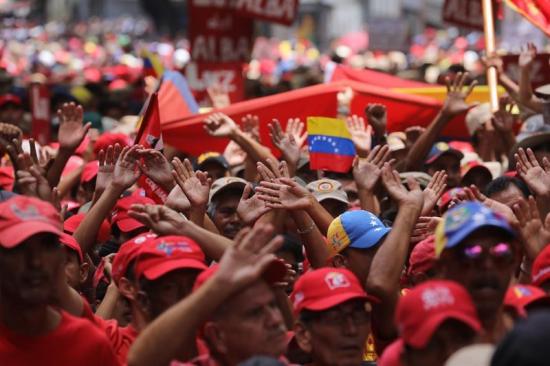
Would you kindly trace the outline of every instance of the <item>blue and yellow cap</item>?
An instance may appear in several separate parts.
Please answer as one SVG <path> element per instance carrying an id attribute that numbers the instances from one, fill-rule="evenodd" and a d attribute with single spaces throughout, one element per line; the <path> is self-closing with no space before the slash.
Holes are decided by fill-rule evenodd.
<path id="1" fill-rule="evenodd" d="M 331 257 L 337 254 L 347 247 L 362 249 L 367 249 L 376 246 L 380 241 L 391 229 L 387 227 L 378 219 L 378 217 L 370 212 L 362 210 L 355 210 L 346 212 L 334 219 L 328 228 L 327 237 L 327 244 Z"/>
<path id="2" fill-rule="evenodd" d="M 488 228 L 490 227 L 500 229 L 514 237 L 518 236 L 504 217 L 478 202 L 469 201 L 458 205 L 447 211 L 438 225 L 435 232 L 435 244 L 436 256 L 439 257 L 443 250 L 447 248 L 451 248 L 457 245 L 475 231 L 481 228 Z"/>

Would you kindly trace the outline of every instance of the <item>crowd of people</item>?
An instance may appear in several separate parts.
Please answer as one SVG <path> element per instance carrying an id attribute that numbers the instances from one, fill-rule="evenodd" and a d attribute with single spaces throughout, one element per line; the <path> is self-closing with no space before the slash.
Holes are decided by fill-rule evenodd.
<path id="1" fill-rule="evenodd" d="M 206 133 L 229 142 L 223 154 L 208 149 L 196 157 L 168 146 L 161 150 L 135 143 L 137 116 L 148 90 L 140 72 L 129 66 L 139 58 L 127 54 L 123 37 L 107 37 L 92 23 L 53 48 L 46 36 L 60 30 L 43 28 L 7 33 L 0 84 L 0 362 L 4 365 L 343 365 L 546 365 L 545 342 L 550 333 L 550 180 L 550 87 L 531 88 L 532 65 L 538 50 L 532 45 L 526 46 L 519 59 L 520 78 L 517 84 L 503 71 L 501 59 L 495 54 L 483 59 L 484 68 L 496 68 L 500 85 L 507 91 L 495 113 L 488 104 L 471 105 L 466 102 L 477 82 L 465 72 L 449 73 L 446 101 L 428 127 L 412 126 L 404 131 L 388 133 L 386 105 L 366 104 L 364 116 L 349 115 L 353 95 L 343 90 L 338 96 L 338 117 L 344 119 L 357 155 L 348 173 L 311 170 L 305 124 L 300 119 L 263 121 L 250 115 L 237 122 L 216 110 L 203 116 Z M 32 130 L 25 95 L 35 82 L 52 88 L 52 142 L 40 144 L 30 137 Z M 465 116 L 469 141 L 443 141 L 441 132 L 457 116 Z M 16 46 L 30 34 L 50 48 L 27 54 L 33 45 Z M 266 127 L 277 152 L 265 147 L 258 131 Z M 96 29 L 102 40 L 82 42 L 77 34 L 92 34 Z M 144 181 L 153 182 L 163 194 L 152 194 Z"/>

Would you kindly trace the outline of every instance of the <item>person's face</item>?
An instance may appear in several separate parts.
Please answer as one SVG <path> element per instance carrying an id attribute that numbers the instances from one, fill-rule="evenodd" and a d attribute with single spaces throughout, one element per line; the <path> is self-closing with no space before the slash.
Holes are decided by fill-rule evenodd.
<path id="1" fill-rule="evenodd" d="M 210 162 L 203 164 L 203 165 L 200 170 L 205 171 L 212 180 L 213 181 L 226 176 L 227 175 L 227 171 L 221 164 L 214 162 Z"/>
<path id="2" fill-rule="evenodd" d="M 0 119 L 2 122 L 11 124 L 19 126 L 22 122 L 23 113 L 23 109 L 18 106 L 14 104 L 9 104 L 9 103 L 3 107 L 0 111 Z"/>
<path id="3" fill-rule="evenodd" d="M 447 187 L 452 188 L 457 187 L 460 183 L 461 178 L 460 171 L 460 160 L 456 156 L 448 154 L 444 154 L 437 159 L 431 164 L 429 166 L 427 170 L 428 174 L 433 176 L 437 171 L 444 170 L 448 176 L 447 181 Z"/>
<path id="4" fill-rule="evenodd" d="M 480 191 L 484 191 L 486 186 L 490 183 L 492 179 L 491 175 L 484 171 L 474 171 L 467 174 L 461 181 L 461 186 L 468 187 L 472 184 L 479 188 Z"/>
<path id="5" fill-rule="evenodd" d="M 28 306 L 38 306 L 48 304 L 52 296 L 56 293 L 58 280 L 63 277 L 65 254 L 57 236 L 50 234 L 38 234 L 32 236 L 16 247 L 11 249 L 0 249 L 0 290 L 2 294 L 2 299 L 8 299 L 12 302 Z"/>
<path id="6" fill-rule="evenodd" d="M 521 191 L 514 184 L 510 184 L 505 190 L 495 193 L 488 198 L 493 199 L 510 207 L 522 200 L 524 197 Z"/>
<path id="7" fill-rule="evenodd" d="M 494 317 L 502 304 L 505 293 L 518 263 L 519 253 L 519 244 L 503 232 L 497 229 L 486 229 L 482 228 L 470 235 L 454 248 L 444 250 L 439 263 L 441 275 L 446 279 L 453 280 L 464 286 L 469 292 L 478 311 L 481 321 L 486 316 Z M 478 259 L 471 259 L 479 253 Z"/>
<path id="8" fill-rule="evenodd" d="M 80 263 L 78 255 L 76 252 L 68 248 L 65 248 L 66 253 L 65 272 L 69 286 L 78 291 L 80 290 L 81 284 L 85 282 L 87 278 L 88 272 L 88 267 L 87 263 Z"/>
<path id="9" fill-rule="evenodd" d="M 180 269 L 168 273 L 153 281 L 151 289 L 147 295 L 149 299 L 151 307 L 151 315 L 152 319 L 156 318 L 170 307 L 191 293 L 195 280 L 199 273 L 199 270 L 189 269 Z"/>
<path id="10" fill-rule="evenodd" d="M 334 199 L 326 199 L 320 202 L 320 203 L 333 217 L 337 217 L 348 210 L 348 204 Z"/>
<path id="11" fill-rule="evenodd" d="M 361 364 L 363 352 L 370 327 L 370 314 L 366 309 L 364 300 L 354 299 L 346 302 L 328 310 L 321 312 L 312 319 L 310 324 L 304 325 L 297 324 L 296 331 L 297 341 L 303 351 L 310 353 L 315 365 L 336 365 L 340 366 Z"/>
<path id="12" fill-rule="evenodd" d="M 216 321 L 206 325 L 205 330 L 206 336 L 215 349 L 228 364 L 237 364 L 255 355 L 263 355 L 278 358 L 286 351 L 286 330 L 280 310 L 277 306 L 273 292 L 265 282 L 258 281 L 246 289 L 232 297 L 224 304 Z"/>
<path id="13" fill-rule="evenodd" d="M 332 259 L 332 265 L 335 267 L 341 267 L 349 269 L 359 280 L 363 287 L 366 282 L 369 273 L 372 260 L 379 246 L 377 244 L 374 248 L 366 249 L 346 248 L 345 253 L 339 254 Z"/>
<path id="14" fill-rule="evenodd" d="M 224 236 L 232 240 L 242 227 L 242 223 L 237 213 L 237 209 L 242 192 L 238 193 L 237 191 L 231 191 L 229 192 L 220 194 L 220 197 L 216 197 L 216 208 L 212 220 L 220 233 Z"/>

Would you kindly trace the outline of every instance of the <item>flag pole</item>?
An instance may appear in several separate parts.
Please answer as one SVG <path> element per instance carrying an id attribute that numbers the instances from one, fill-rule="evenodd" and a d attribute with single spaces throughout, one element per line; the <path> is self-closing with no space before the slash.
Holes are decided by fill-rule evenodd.
<path id="1" fill-rule="evenodd" d="M 487 55 L 492 55 L 495 51 L 495 39 L 494 24 L 493 13 L 492 0 L 482 0 L 482 6 L 484 27 L 485 45 Z M 495 112 L 499 108 L 497 88 L 498 88 L 497 71 L 495 67 L 489 67 L 487 70 L 487 81 L 489 89 L 491 111 Z"/>

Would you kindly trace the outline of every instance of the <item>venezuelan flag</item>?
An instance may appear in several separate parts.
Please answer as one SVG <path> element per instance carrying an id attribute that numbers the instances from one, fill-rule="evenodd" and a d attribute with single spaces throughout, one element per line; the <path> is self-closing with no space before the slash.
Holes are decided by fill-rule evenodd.
<path id="1" fill-rule="evenodd" d="M 318 169 L 344 173 L 349 171 L 356 153 L 354 145 L 352 141 L 344 120 L 324 117 L 307 117 L 308 142 L 310 159 L 310 168 L 316 170 Z"/>
<path id="2" fill-rule="evenodd" d="M 143 76 L 152 76 L 158 79 L 162 75 L 164 71 L 164 67 L 158 55 L 154 54 L 146 49 L 143 49 L 141 53 L 143 61 Z"/>

